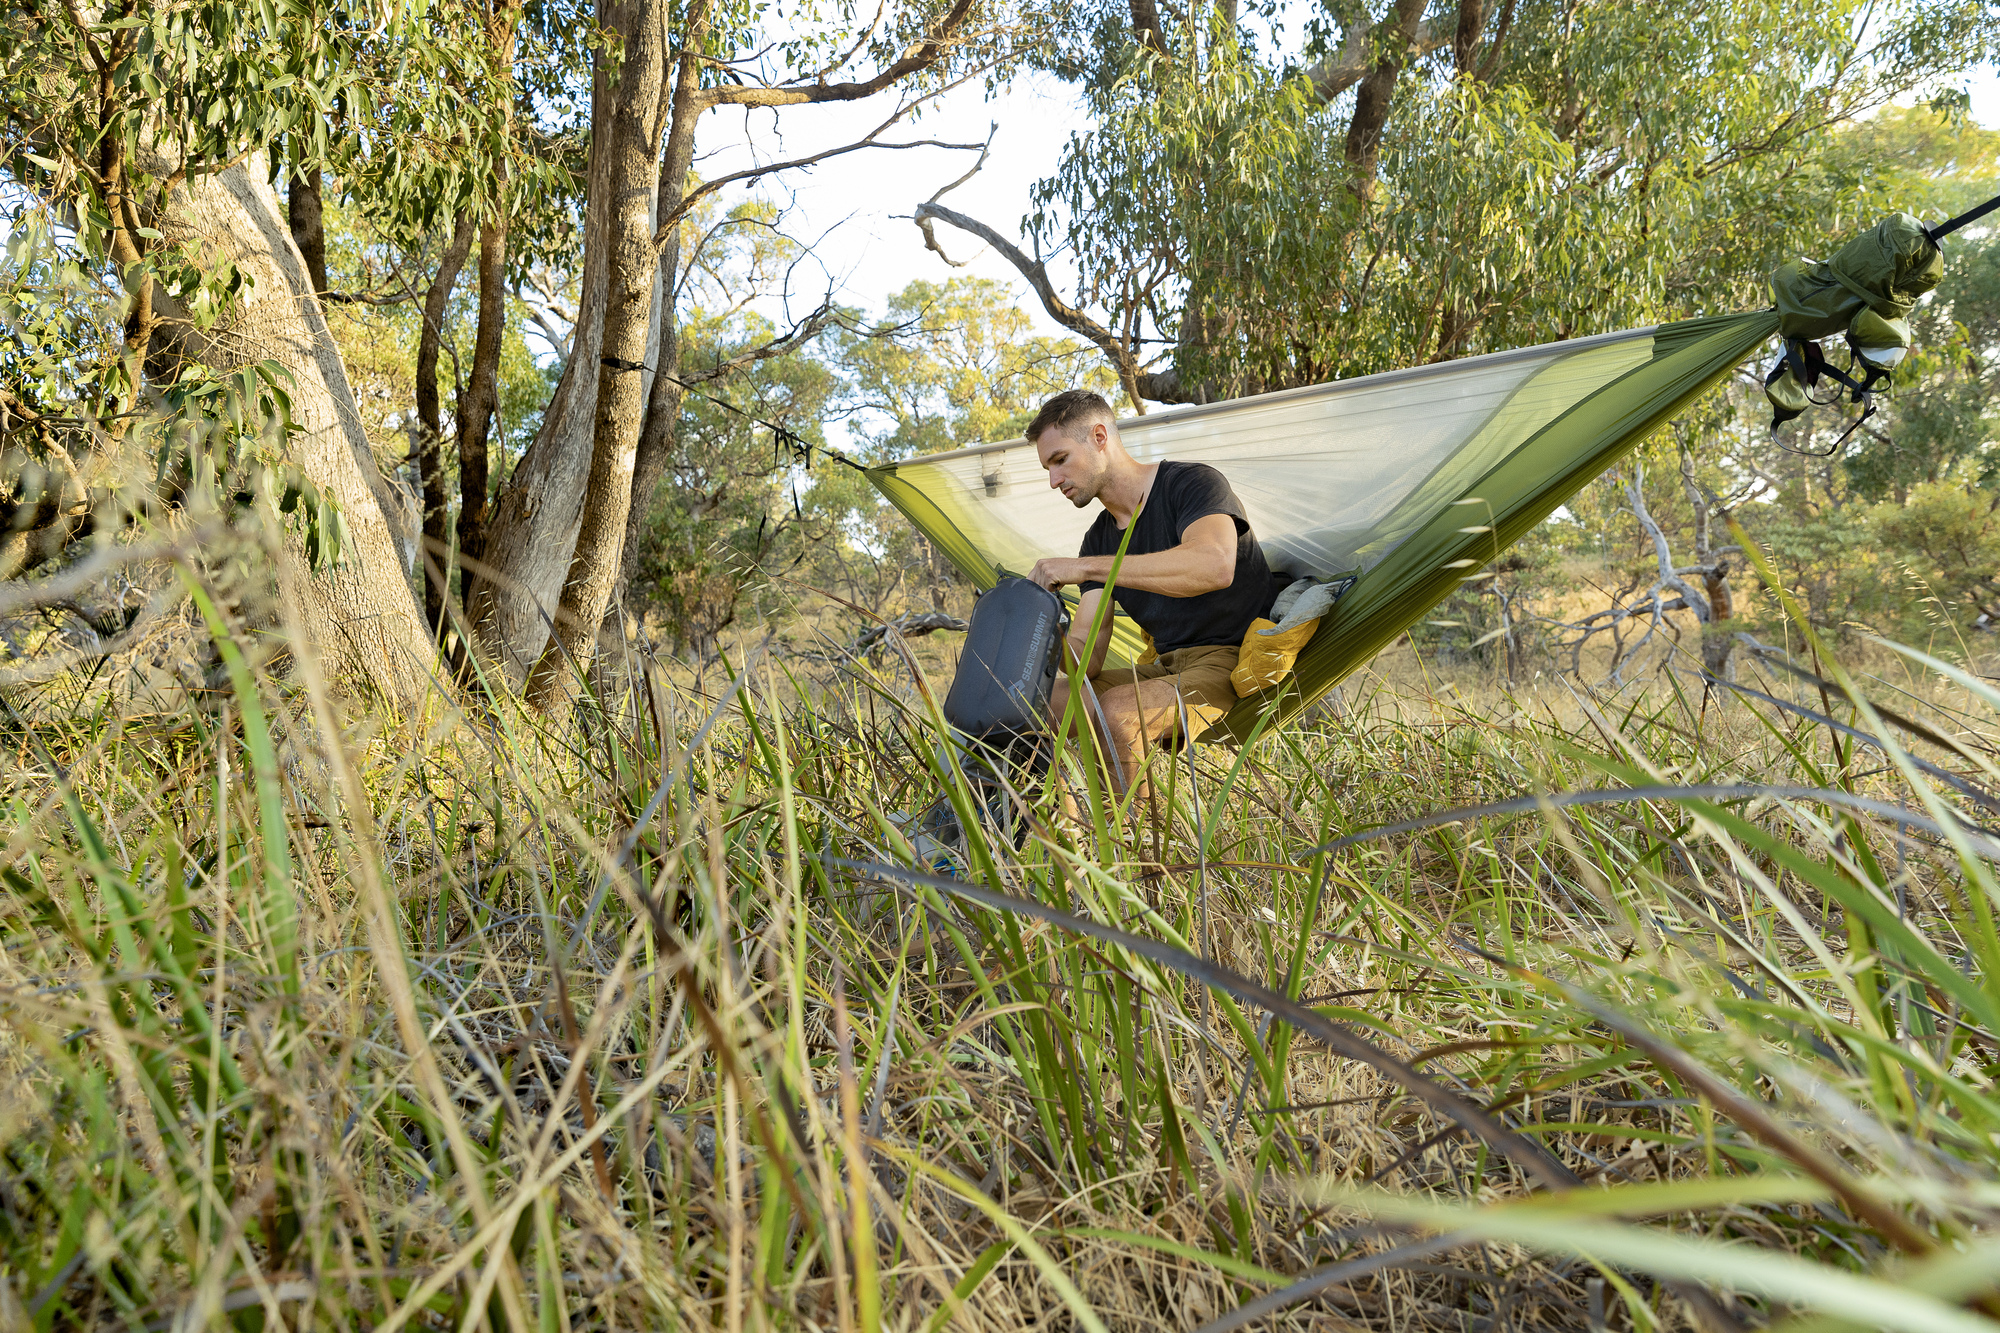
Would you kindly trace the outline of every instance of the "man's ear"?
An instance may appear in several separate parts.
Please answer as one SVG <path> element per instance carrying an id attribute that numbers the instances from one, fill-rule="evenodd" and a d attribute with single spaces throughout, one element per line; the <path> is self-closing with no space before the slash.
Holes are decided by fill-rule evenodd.
<path id="1" fill-rule="evenodd" d="M 1090 439 L 1095 449 L 1100 452 L 1107 451 L 1110 441 L 1110 431 L 1106 423 L 1099 421 L 1092 424 Z"/>

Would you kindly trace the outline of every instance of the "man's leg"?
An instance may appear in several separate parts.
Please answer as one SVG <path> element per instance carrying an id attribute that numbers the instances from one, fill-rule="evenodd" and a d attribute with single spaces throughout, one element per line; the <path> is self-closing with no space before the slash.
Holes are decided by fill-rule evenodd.
<path id="1" fill-rule="evenodd" d="M 1075 699 L 1076 717 L 1069 734 L 1077 738 L 1087 726 L 1099 755 L 1101 780 L 1113 795 L 1121 796 L 1140 770 L 1128 755 L 1135 744 L 1142 759 L 1148 744 L 1143 736 L 1130 736 L 1130 717 L 1139 712 L 1135 690 L 1168 684 L 1167 697 L 1173 698 L 1172 684 L 1157 677 L 1141 678 L 1142 668 L 1110 668 L 1089 679 L 1089 692 Z M 1069 679 L 1058 676 L 1050 699 L 1051 730 L 1060 725 L 1072 697 Z M 1063 788 L 1064 813 L 1073 818 L 1083 818 L 1066 783 Z M 1107 753 L 1116 755 L 1116 766 L 1106 757 Z M 1092 704 L 1090 693 L 1095 694 L 1096 706 Z"/>
<path id="2" fill-rule="evenodd" d="M 1182 700 L 1173 676 L 1142 681 L 1103 692 L 1100 697 L 1112 752 L 1116 755 L 1128 788 L 1139 785 L 1133 800 L 1143 803 L 1148 797 L 1145 788 L 1145 761 L 1152 748 L 1179 735 Z"/>
<path id="3" fill-rule="evenodd" d="M 1069 705 L 1070 691 L 1070 683 L 1066 674 L 1058 673 L 1055 679 L 1049 706 L 1049 725 L 1052 732 L 1060 726 Z"/>

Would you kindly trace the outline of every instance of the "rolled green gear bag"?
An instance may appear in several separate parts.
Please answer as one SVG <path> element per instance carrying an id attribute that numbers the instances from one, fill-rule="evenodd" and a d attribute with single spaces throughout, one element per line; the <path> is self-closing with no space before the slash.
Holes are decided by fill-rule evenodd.
<path id="1" fill-rule="evenodd" d="M 1803 259 L 1784 263 L 1769 276 L 1780 320 L 1780 335 L 1788 340 L 1814 340 L 1846 331 L 1864 310 L 1889 321 L 1906 318 L 1919 298 L 1939 285 L 1944 271 L 1942 254 L 1931 234 L 1915 216 L 1896 212 L 1846 244 L 1825 261 Z"/>
<path id="2" fill-rule="evenodd" d="M 1803 413 L 1811 401 L 1798 373 L 1801 363 L 1818 363 L 1817 349 L 1805 345 L 1840 332 L 1868 371 L 1865 382 L 1857 385 L 1844 374 L 1833 378 L 1854 387 L 1856 402 L 1900 361 L 1912 342 L 1907 317 L 1918 300 L 1941 282 L 1945 266 L 1936 238 L 1959 222 L 1931 230 L 1909 213 L 1894 213 L 1849 242 L 1824 261 L 1802 259 L 1781 264 L 1769 278 L 1788 355 L 1765 382 L 1765 392 L 1773 408 L 1772 430 Z"/>

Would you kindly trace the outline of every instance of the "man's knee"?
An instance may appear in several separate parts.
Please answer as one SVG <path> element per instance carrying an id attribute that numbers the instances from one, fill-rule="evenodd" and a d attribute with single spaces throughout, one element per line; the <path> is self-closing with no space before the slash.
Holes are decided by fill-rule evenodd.
<path id="1" fill-rule="evenodd" d="M 1169 692 L 1164 699 L 1155 696 L 1158 692 L 1147 688 L 1158 682 L 1146 682 L 1120 691 L 1117 715 L 1110 721 L 1114 731 L 1129 745 L 1144 740 L 1147 744 L 1169 739 L 1178 731 L 1178 718 Z M 1107 699 L 1107 713 L 1111 706 Z"/>
<path id="2" fill-rule="evenodd" d="M 1137 701 L 1135 688 L 1129 684 L 1108 689 L 1100 689 L 1097 696 L 1099 707 L 1102 711 L 1105 725 L 1115 734 L 1122 736 L 1131 730 L 1137 720 Z"/>

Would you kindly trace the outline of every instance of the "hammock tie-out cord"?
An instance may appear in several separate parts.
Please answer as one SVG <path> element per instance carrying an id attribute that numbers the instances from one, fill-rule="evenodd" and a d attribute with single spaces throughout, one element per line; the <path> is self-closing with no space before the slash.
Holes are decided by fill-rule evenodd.
<path id="1" fill-rule="evenodd" d="M 773 436 L 774 464 L 782 462 L 784 454 L 789 449 L 792 461 L 810 472 L 813 467 L 813 455 L 816 449 L 820 455 L 859 471 L 865 471 L 864 467 L 837 450 L 815 445 L 787 427 L 771 422 L 698 388 L 679 377 L 643 364 L 601 355 L 600 364 L 619 373 L 646 371 L 662 376 L 683 390 L 771 432 Z M 795 517 L 803 517 L 795 484 L 792 494 Z"/>

